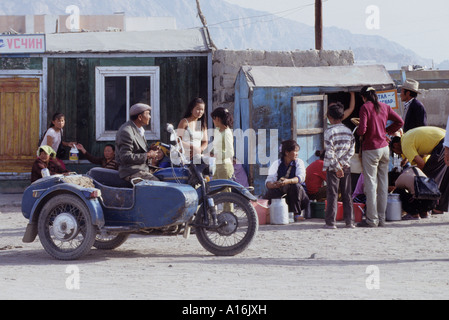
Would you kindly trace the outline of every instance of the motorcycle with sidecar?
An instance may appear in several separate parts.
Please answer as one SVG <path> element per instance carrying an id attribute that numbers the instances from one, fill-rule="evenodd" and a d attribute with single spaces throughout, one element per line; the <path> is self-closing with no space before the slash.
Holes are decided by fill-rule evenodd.
<path id="1" fill-rule="evenodd" d="M 22 200 L 22 210 L 24 217 L 29 220 L 23 239 L 26 244 L 32 242 L 38 237 L 45 250 L 50 256 L 60 260 L 74 260 L 86 255 L 93 247 L 104 250 L 112 250 L 123 244 L 131 234 L 148 235 L 183 235 L 187 238 L 193 232 L 202 246 L 211 253 L 220 256 L 232 256 L 240 253 L 248 247 L 258 232 L 258 218 L 251 201 L 257 200 L 248 189 L 231 180 L 211 180 L 203 174 L 205 165 L 186 160 L 182 144 L 172 125 L 168 124 L 167 129 L 175 143 L 168 145 L 172 162 L 171 167 L 157 170 L 154 174 L 161 181 L 150 181 L 138 179 L 128 182 L 118 177 L 118 171 L 101 168 L 93 168 L 86 174 L 55 175 L 41 178 L 33 183 L 25 190 Z"/>

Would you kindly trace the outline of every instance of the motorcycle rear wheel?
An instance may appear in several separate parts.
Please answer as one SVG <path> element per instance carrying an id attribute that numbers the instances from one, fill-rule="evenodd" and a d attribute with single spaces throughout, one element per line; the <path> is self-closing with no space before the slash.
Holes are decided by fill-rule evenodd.
<path id="1" fill-rule="evenodd" d="M 74 195 L 68 194 L 63 194 L 51 198 L 43 207 L 39 216 L 38 223 L 38 233 L 40 241 L 46 252 L 58 260 L 75 260 L 83 256 L 89 252 L 95 240 L 96 232 L 96 228 L 92 225 L 90 213 L 87 207 L 81 199 Z"/>
<path id="2" fill-rule="evenodd" d="M 195 233 L 200 244 L 207 250 L 213 254 L 219 256 L 234 256 L 244 251 L 250 244 L 256 235 L 258 230 L 258 218 L 254 208 L 248 199 L 237 193 L 227 192 L 212 195 L 217 213 L 218 224 L 223 226 L 218 228 L 199 227 L 202 223 L 202 215 L 197 215 L 196 220 Z M 198 211 L 202 213 L 202 206 Z M 231 203 L 231 208 L 228 207 Z"/>

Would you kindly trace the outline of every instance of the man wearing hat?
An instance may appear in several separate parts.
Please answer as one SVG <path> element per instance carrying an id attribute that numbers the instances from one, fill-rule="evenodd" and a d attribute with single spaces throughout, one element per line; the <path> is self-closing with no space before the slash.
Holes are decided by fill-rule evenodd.
<path id="1" fill-rule="evenodd" d="M 418 100 L 416 98 L 419 93 L 419 83 L 415 80 L 407 79 L 402 86 L 400 95 L 401 99 L 404 103 L 404 125 L 403 129 L 404 133 L 408 131 L 417 127 L 423 126 L 427 126 L 427 116 L 426 111 L 423 104 Z"/>
<path id="2" fill-rule="evenodd" d="M 117 132 L 116 137 L 116 160 L 119 165 L 119 177 L 127 181 L 130 181 L 135 178 L 140 178 L 146 180 L 152 180 L 159 181 L 149 170 L 148 163 L 157 156 L 157 150 L 150 150 L 144 135 L 145 131 L 143 127 L 149 124 L 151 118 L 150 114 L 151 108 L 148 104 L 138 103 L 132 106 L 129 112 L 130 116 L 130 120 L 121 126 Z"/>

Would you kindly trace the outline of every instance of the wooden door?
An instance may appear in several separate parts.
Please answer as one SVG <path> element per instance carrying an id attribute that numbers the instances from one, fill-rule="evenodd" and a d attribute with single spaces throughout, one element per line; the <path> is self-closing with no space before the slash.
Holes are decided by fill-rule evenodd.
<path id="1" fill-rule="evenodd" d="M 303 160 L 307 166 L 317 159 L 314 153 L 318 150 L 322 151 L 324 147 L 324 132 L 327 128 L 327 120 L 326 116 L 327 112 L 327 95 L 315 95 L 313 96 L 300 96 L 292 98 L 292 136 L 294 140 L 296 140 L 300 147 L 299 158 Z"/>
<path id="2" fill-rule="evenodd" d="M 5 78 L 0 80 L 0 172 L 13 172 L 20 173 L 31 172 L 31 168 L 36 156 L 39 138 L 40 82 L 38 78 Z"/>

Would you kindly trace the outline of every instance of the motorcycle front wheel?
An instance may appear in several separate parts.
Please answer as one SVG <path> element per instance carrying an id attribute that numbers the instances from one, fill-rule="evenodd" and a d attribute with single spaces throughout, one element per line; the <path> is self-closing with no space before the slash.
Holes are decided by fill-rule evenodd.
<path id="1" fill-rule="evenodd" d="M 68 194 L 63 194 L 51 198 L 44 206 L 41 211 L 38 221 L 38 233 L 40 241 L 46 251 L 53 257 L 60 260 L 75 260 L 88 253 L 94 243 L 96 234 L 96 228 L 92 225 L 90 213 L 87 207 L 81 199 L 74 195 Z"/>
<path id="2" fill-rule="evenodd" d="M 202 226 L 203 218 L 201 214 L 197 215 L 195 223 L 195 233 L 200 244 L 207 250 L 213 254 L 219 256 L 234 256 L 244 251 L 250 244 L 256 235 L 258 230 L 258 218 L 255 210 L 248 199 L 237 193 L 227 192 L 223 192 L 212 196 L 215 206 L 217 217 L 217 226 L 212 225 L 208 227 Z M 209 218 L 212 222 L 212 217 L 209 211 Z M 202 206 L 198 212 L 202 212 Z"/>

